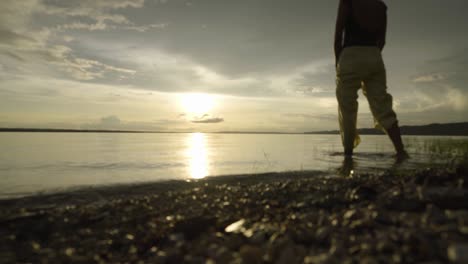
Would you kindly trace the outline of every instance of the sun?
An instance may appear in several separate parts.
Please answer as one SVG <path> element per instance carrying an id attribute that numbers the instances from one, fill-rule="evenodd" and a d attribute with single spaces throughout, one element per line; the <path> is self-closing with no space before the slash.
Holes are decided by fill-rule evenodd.
<path id="1" fill-rule="evenodd" d="M 214 104 L 214 99 L 212 95 L 201 93 L 190 93 L 186 94 L 181 95 L 181 104 L 184 110 L 187 114 L 196 115 L 202 115 L 207 113 L 213 108 Z"/>

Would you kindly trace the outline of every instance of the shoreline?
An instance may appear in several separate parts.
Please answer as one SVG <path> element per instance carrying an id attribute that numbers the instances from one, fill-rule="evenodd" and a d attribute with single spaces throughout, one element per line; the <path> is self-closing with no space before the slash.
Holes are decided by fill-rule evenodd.
<path id="1" fill-rule="evenodd" d="M 170 191 L 180 191 L 189 188 L 207 183 L 220 184 L 232 184 L 241 181 L 246 184 L 251 183 L 256 183 L 260 181 L 270 181 L 291 179 L 295 178 L 323 177 L 334 176 L 332 171 L 320 171 L 308 170 L 306 171 L 292 171 L 270 172 L 239 174 L 231 174 L 207 176 L 201 179 L 192 179 L 182 180 L 172 179 L 156 181 L 129 183 L 121 183 L 77 186 L 65 188 L 60 188 L 23 195 L 19 194 L 10 196 L 6 195 L 4 198 L 0 198 L 0 206 L 17 206 L 21 205 L 29 207 L 35 206 L 39 206 L 44 203 L 58 203 L 62 204 L 73 203 L 91 203 L 96 201 L 89 196 L 99 196 L 105 199 L 115 199 L 121 196 L 139 196 L 147 194 L 150 192 L 155 193 Z"/>
<path id="2" fill-rule="evenodd" d="M 447 262 L 462 257 L 459 252 L 466 252 L 468 241 L 468 172 L 466 164 L 446 169 L 436 168 L 428 169 L 356 174 L 345 171 L 343 175 L 315 172 L 289 172 L 213 177 L 191 182 L 176 181 L 90 188 L 68 192 L 6 200 L 0 200 L 0 234 L 8 241 L 0 245 L 0 258 L 6 262 L 73 262 L 84 263 L 89 262 L 108 263 L 122 262 L 169 263 L 231 263 L 312 263 L 357 261 L 371 263 L 402 263 L 426 261 Z"/>
<path id="3" fill-rule="evenodd" d="M 240 173 L 211 175 L 198 179 L 193 178 L 181 179 L 166 179 L 150 181 L 137 181 L 133 183 L 126 182 L 118 183 L 101 183 L 92 185 L 88 184 L 65 187 L 58 187 L 45 189 L 37 191 L 19 192 L 13 192 L 0 194 L 0 206 L 17 202 L 20 203 L 27 203 L 30 201 L 40 203 L 37 199 L 47 200 L 56 197 L 60 197 L 70 199 L 74 198 L 86 201 L 86 196 L 96 192 L 108 198 L 123 193 L 134 195 L 141 194 L 149 189 L 161 191 L 167 188 L 173 190 L 186 185 L 201 182 L 219 182 L 230 183 L 238 180 L 255 183 L 260 180 L 276 180 L 287 179 L 291 177 L 340 177 L 343 169 L 348 170 L 354 169 L 358 159 L 363 155 L 368 155 L 364 152 L 358 152 L 348 165 L 346 160 L 342 161 L 340 166 L 333 168 L 318 170 L 298 170 L 270 171 L 254 173 Z M 393 164 L 383 167 L 368 167 L 358 168 L 361 174 L 365 174 L 382 173 L 390 171 L 397 171 L 400 173 L 412 173 L 420 170 L 426 166 L 422 163 L 407 167 L 405 162 L 400 164 L 393 159 Z M 429 167 L 436 169 L 451 167 L 462 162 L 466 157 L 459 157 L 449 164 L 433 164 Z M 331 156 L 343 156 L 340 151 L 335 153 L 330 153 Z M 384 153 L 380 154 L 374 154 L 383 156 L 389 153 Z M 393 158 L 390 154 L 387 158 Z"/>

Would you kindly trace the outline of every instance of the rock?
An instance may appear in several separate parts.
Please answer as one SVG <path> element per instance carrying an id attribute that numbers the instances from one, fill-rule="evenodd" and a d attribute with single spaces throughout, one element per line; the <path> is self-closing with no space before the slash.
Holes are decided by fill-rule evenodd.
<path id="1" fill-rule="evenodd" d="M 225 228 L 225 232 L 230 233 L 240 233 L 242 230 L 243 226 L 245 223 L 245 219 L 241 219 L 231 224 Z"/>
<path id="2" fill-rule="evenodd" d="M 439 207 L 445 209 L 451 209 L 455 210 L 460 209 L 464 209 L 468 208 L 468 190 L 461 189 L 455 188 L 430 188 L 424 191 L 424 194 L 426 198 Z"/>
<path id="3" fill-rule="evenodd" d="M 17 259 L 17 256 L 15 256 L 14 252 L 0 252 L 0 256 L 1 262 L 6 263 L 18 263 Z"/>
<path id="4" fill-rule="evenodd" d="M 169 235 L 169 240 L 173 242 L 173 243 L 177 243 L 182 242 L 185 240 L 185 237 L 183 233 L 174 233 Z"/>
<path id="5" fill-rule="evenodd" d="M 260 247 L 248 245 L 245 245 L 240 248 L 240 255 L 243 263 L 250 264 L 262 263 L 263 252 Z"/>
<path id="6" fill-rule="evenodd" d="M 322 243 L 329 243 L 330 239 L 330 236 L 332 232 L 332 228 L 327 226 L 326 227 L 322 227 L 317 230 L 315 238 L 316 238 L 317 242 Z"/>
<path id="7" fill-rule="evenodd" d="M 357 201 L 366 200 L 371 200 L 375 199 L 377 195 L 377 191 L 373 188 L 368 186 L 359 186 L 351 191 L 349 198 L 352 200 L 359 200 Z"/>
<path id="8" fill-rule="evenodd" d="M 191 240 L 195 239 L 210 228 L 214 227 L 216 223 L 216 219 L 211 217 L 195 217 L 193 218 L 185 219 L 176 223 L 174 226 L 174 233 L 182 233 L 186 239 Z"/>
<path id="9" fill-rule="evenodd" d="M 460 164 L 456 169 L 456 173 L 459 175 L 467 175 L 468 173 L 468 164 L 464 163 L 465 164 Z"/>
<path id="10" fill-rule="evenodd" d="M 257 244 L 257 245 L 265 243 L 268 239 L 268 235 L 265 231 L 261 230 L 256 232 L 249 238 L 250 243 Z"/>
<path id="11" fill-rule="evenodd" d="M 237 251 L 243 243 L 242 235 L 237 234 L 233 234 L 233 235 L 226 236 L 224 241 L 224 245 L 231 250 Z"/>
<path id="12" fill-rule="evenodd" d="M 391 225 L 395 222 L 394 221 L 391 216 L 389 212 L 383 210 L 379 210 L 376 215 L 374 220 L 379 223 L 382 224 L 387 225 Z"/>
<path id="13" fill-rule="evenodd" d="M 182 263 L 183 259 L 183 255 L 179 250 L 175 249 L 170 249 L 172 250 L 168 251 L 166 256 L 165 263 L 171 264 L 175 264 Z"/>
<path id="14" fill-rule="evenodd" d="M 343 217 L 345 219 L 350 219 L 356 214 L 356 210 L 355 209 L 351 209 L 351 210 L 346 211 Z"/>
<path id="15" fill-rule="evenodd" d="M 449 259 L 452 263 L 468 263 L 468 244 L 457 244 L 453 245 L 450 245 L 447 250 L 447 254 Z"/>
<path id="16" fill-rule="evenodd" d="M 185 255 L 182 263 L 199 263 L 212 264 L 217 263 L 212 260 L 208 258 L 208 259 L 204 257 L 198 256 Z M 146 262 L 141 262 L 144 263 Z M 160 262 L 155 262 L 158 263 Z"/>
<path id="17" fill-rule="evenodd" d="M 310 229 L 306 228 L 298 228 L 291 232 L 291 236 L 295 242 L 304 245 L 308 245 L 313 244 L 316 240 L 316 235 L 314 231 Z"/>
<path id="18" fill-rule="evenodd" d="M 221 246 L 221 247 L 217 249 L 216 253 L 215 258 L 216 263 L 231 263 L 232 257 L 231 252 L 225 247 Z"/>
<path id="19" fill-rule="evenodd" d="M 331 242 L 331 245 L 329 251 L 329 255 L 332 256 L 336 257 L 339 256 L 339 257 L 343 256 L 346 252 L 346 250 L 344 246 L 342 241 L 339 239 L 333 238 Z"/>
<path id="20" fill-rule="evenodd" d="M 424 209 L 425 208 L 425 204 L 421 201 L 416 198 L 411 197 L 397 196 L 396 197 L 392 197 L 386 200 L 385 205 L 386 208 L 391 210 L 406 211 L 420 211 Z"/>
<path id="21" fill-rule="evenodd" d="M 417 184 L 422 184 L 430 186 L 439 186 L 447 182 L 450 182 L 454 180 L 456 176 L 455 174 L 447 173 L 442 173 L 439 171 L 435 169 L 429 169 L 415 175 L 415 180 L 413 181 Z"/>
<path id="22" fill-rule="evenodd" d="M 427 225 L 434 224 L 439 225 L 443 224 L 447 222 L 447 218 L 445 214 L 436 206 L 432 205 L 428 205 L 425 213 L 422 218 L 423 224 Z"/>
<path id="23" fill-rule="evenodd" d="M 23 211 L 22 212 L 15 214 L 12 215 L 4 218 L 0 218 L 0 222 L 3 226 L 3 224 L 7 224 L 11 222 L 14 222 L 26 220 L 34 221 L 38 219 L 38 218 L 42 218 L 45 216 L 44 215 L 37 212 L 33 212 Z"/>
<path id="24" fill-rule="evenodd" d="M 384 253 L 388 254 L 393 252 L 397 249 L 396 248 L 393 244 L 388 241 L 384 241 L 386 240 L 382 241 L 379 241 L 376 246 L 377 251 L 380 253 Z"/>
<path id="25" fill-rule="evenodd" d="M 372 257 L 368 257 L 370 256 L 366 257 L 365 257 L 360 260 L 360 263 L 365 264 L 376 264 L 380 262 L 376 259 Z"/>
<path id="26" fill-rule="evenodd" d="M 285 264 L 298 263 L 302 263 L 304 259 L 305 252 L 305 248 L 302 246 L 295 245 L 294 243 L 290 243 L 283 249 L 279 255 L 279 257 L 275 263 L 276 264 Z"/>
<path id="27" fill-rule="evenodd" d="M 331 263 L 331 256 L 327 253 L 324 253 L 320 254 L 312 256 L 306 256 L 304 259 L 304 263 L 307 264 L 318 264 L 327 263 Z"/>
<path id="28" fill-rule="evenodd" d="M 436 263 L 441 262 L 466 263 L 468 224 L 468 207 L 465 207 L 464 185 L 458 182 L 464 175 L 456 174 L 453 181 L 444 181 L 442 185 L 415 185 L 412 173 L 390 174 L 386 177 L 356 174 L 352 179 L 335 178 L 319 179 L 315 177 L 288 180 L 283 190 L 279 188 L 286 182 L 280 178 L 269 181 L 249 180 L 240 184 L 233 183 L 225 184 L 214 183 L 209 186 L 202 182 L 189 183 L 181 190 L 163 188 L 153 200 L 148 201 L 135 195 L 130 198 L 112 200 L 102 208 L 88 205 L 78 205 L 73 209 L 62 210 L 54 209 L 41 212 L 31 211 L 31 205 L 22 211 L 13 204 L 0 211 L 0 233 L 7 243 L 0 243 L 0 263 L 62 263 L 117 262 L 140 263 L 287 263 L 420 263 Z M 463 209 L 451 211 L 441 206 Z M 438 172 L 441 179 L 448 179 L 442 173 Z"/>

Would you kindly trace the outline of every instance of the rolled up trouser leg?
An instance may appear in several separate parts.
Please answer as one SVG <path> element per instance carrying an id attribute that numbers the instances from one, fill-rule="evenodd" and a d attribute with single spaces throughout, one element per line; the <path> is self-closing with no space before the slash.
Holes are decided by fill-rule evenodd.
<path id="1" fill-rule="evenodd" d="M 375 55 L 376 57 L 375 63 L 369 70 L 370 74 L 363 80 L 363 90 L 366 97 L 369 103 L 370 109 L 374 117 L 375 124 L 377 128 L 382 128 L 386 131 L 387 130 L 394 125 L 397 121 L 396 113 L 393 110 L 393 99 L 391 95 L 387 92 L 386 79 L 386 72 L 380 53 L 379 53 Z"/>

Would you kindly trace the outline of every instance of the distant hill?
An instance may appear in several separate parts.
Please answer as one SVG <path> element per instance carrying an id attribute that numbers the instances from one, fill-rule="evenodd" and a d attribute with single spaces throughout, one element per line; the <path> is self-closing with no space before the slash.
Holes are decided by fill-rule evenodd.
<path id="1" fill-rule="evenodd" d="M 38 128 L 0 128 L 0 132 L 47 132 L 68 133 L 78 133 L 76 132 L 83 133 L 155 133 L 157 132 L 138 131 L 116 130 L 93 130 L 71 129 L 58 129 Z"/>
<path id="2" fill-rule="evenodd" d="M 468 122 L 464 122 L 462 123 L 456 123 L 438 124 L 436 123 L 427 125 L 417 126 L 401 126 L 401 133 L 404 135 L 438 135 L 461 136 L 468 136 Z M 379 135 L 384 134 L 382 131 L 374 128 L 362 128 L 358 129 L 358 133 L 362 135 Z M 339 130 L 332 130 L 328 131 L 306 132 L 305 134 L 339 134 Z"/>
<path id="3" fill-rule="evenodd" d="M 419 126 L 402 126 L 401 131 L 403 135 L 439 135 L 462 136 L 468 136 L 468 122 L 462 123 L 434 124 Z M 71 129 L 59 129 L 37 128 L 0 128 L 0 132 L 42 132 L 71 133 L 146 133 L 192 133 L 190 132 L 155 131 L 116 130 L 93 130 Z M 211 133 L 228 134 L 339 134 L 339 130 L 331 130 L 329 131 L 322 131 L 299 133 L 272 132 L 264 131 L 260 132 L 244 131 L 227 131 L 213 132 Z M 385 133 L 375 128 L 362 128 L 358 130 L 359 134 L 364 135 L 380 135 Z"/>

